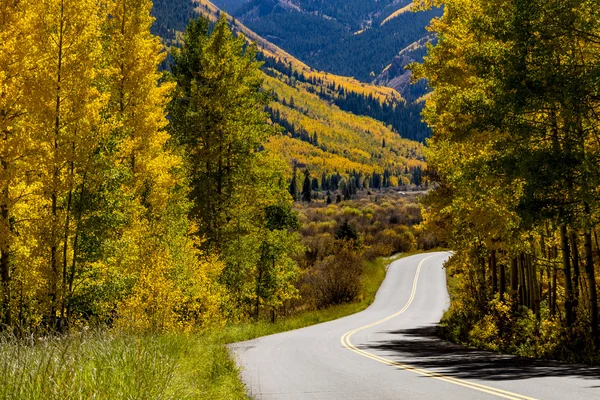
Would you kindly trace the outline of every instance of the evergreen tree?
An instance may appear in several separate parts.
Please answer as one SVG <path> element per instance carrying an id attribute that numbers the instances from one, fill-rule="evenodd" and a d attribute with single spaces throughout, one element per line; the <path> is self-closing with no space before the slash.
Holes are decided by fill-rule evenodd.
<path id="1" fill-rule="evenodd" d="M 329 186 L 326 174 L 323 171 L 321 179 L 321 190 L 324 191 L 326 190 L 329 191 Z"/>
<path id="2" fill-rule="evenodd" d="M 298 235 L 290 230 L 269 226 L 272 206 L 286 206 L 290 200 L 283 173 L 283 161 L 268 151 L 258 151 L 269 136 L 276 134 L 265 110 L 269 100 L 268 93 L 262 90 L 262 77 L 256 57 L 256 47 L 248 44 L 243 36 L 235 37 L 228 26 L 227 18 L 224 13 L 211 31 L 207 19 L 192 20 L 183 38 L 183 47 L 174 53 L 173 78 L 178 85 L 169 107 L 173 137 L 185 150 L 185 162 L 191 187 L 190 199 L 193 203 L 191 215 L 198 225 L 200 235 L 206 239 L 203 245 L 221 255 L 226 265 L 219 279 L 230 289 L 232 305 L 229 311 L 235 315 L 257 311 L 261 304 L 277 306 L 297 293 L 293 283 L 297 275 L 297 266 L 292 256 L 300 251 Z"/>
<path id="3" fill-rule="evenodd" d="M 302 191 L 302 201 L 311 203 L 310 202 L 312 201 L 311 180 L 310 175 L 310 173 L 307 168 L 304 172 L 304 179 Z"/>
<path id="4" fill-rule="evenodd" d="M 335 239 L 340 241 L 349 243 L 353 247 L 358 247 L 358 235 L 357 230 L 347 221 L 349 220 L 345 220 L 338 228 L 335 233 Z"/>
<path id="5" fill-rule="evenodd" d="M 311 186 L 312 191 L 317 192 L 319 191 L 319 180 L 316 178 L 312 178 L 312 188 Z"/>
<path id="6" fill-rule="evenodd" d="M 259 166 L 260 158 L 255 150 L 275 131 L 267 122 L 267 114 L 263 111 L 268 102 L 268 96 L 260 89 L 262 83 L 255 48 L 247 45 L 243 37 L 234 38 L 224 13 L 209 34 L 209 21 L 203 18 L 191 21 L 183 38 L 183 48 L 174 52 L 173 77 L 178 87 L 169 108 L 171 118 L 171 130 L 178 143 L 186 149 L 187 164 L 191 186 L 190 197 L 194 204 L 191 215 L 198 223 L 200 233 L 206 237 L 208 247 L 221 247 L 236 235 L 235 229 L 228 225 L 234 217 L 233 211 L 245 206 L 242 193 L 250 192 L 252 185 L 262 184 L 247 177 Z"/>

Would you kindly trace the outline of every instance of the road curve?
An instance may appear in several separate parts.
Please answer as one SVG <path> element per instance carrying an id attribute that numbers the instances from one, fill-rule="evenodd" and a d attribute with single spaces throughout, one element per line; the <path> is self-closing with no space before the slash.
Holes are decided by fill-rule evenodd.
<path id="1" fill-rule="evenodd" d="M 330 399 L 356 400 L 369 399 L 514 399 L 518 400 L 539 399 L 600 399 L 600 368 L 554 362 L 537 361 L 510 356 L 504 356 L 450 344 L 435 337 L 434 330 L 449 302 L 443 263 L 450 256 L 446 251 L 411 256 L 392 263 L 373 304 L 362 312 L 337 320 L 297 330 L 230 345 L 242 372 L 242 378 L 251 397 L 261 400 Z"/>

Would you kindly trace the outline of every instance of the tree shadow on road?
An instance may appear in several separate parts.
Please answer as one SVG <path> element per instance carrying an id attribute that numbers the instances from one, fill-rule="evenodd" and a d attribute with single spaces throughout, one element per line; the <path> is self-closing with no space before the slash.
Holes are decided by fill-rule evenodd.
<path id="1" fill-rule="evenodd" d="M 547 377 L 573 377 L 600 380 L 600 367 L 543 360 L 537 360 L 514 356 L 504 355 L 453 344 L 445 341 L 436 336 L 436 326 L 429 326 L 420 328 L 381 332 L 396 335 L 393 340 L 375 342 L 367 345 L 356 346 L 366 351 L 376 350 L 377 354 L 397 362 L 424 369 L 433 370 L 455 378 L 472 379 L 481 379 L 493 381 L 514 380 Z"/>

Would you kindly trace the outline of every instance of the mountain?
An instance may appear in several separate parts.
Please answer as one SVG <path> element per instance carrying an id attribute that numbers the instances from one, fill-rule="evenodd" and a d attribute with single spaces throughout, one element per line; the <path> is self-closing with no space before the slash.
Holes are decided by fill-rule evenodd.
<path id="1" fill-rule="evenodd" d="M 426 28 L 432 18 L 441 15 L 441 9 L 415 13 L 411 12 L 411 0 L 251 0 L 246 2 L 239 2 L 235 17 L 260 36 L 279 46 L 291 54 L 317 69 L 344 76 L 352 76 L 361 81 L 370 82 L 386 68 L 402 50 L 428 36 Z"/>
<path id="2" fill-rule="evenodd" d="M 412 183 L 424 167 L 423 144 L 407 139 L 414 133 L 410 123 L 396 124 L 402 129 L 394 130 L 390 123 L 381 122 L 387 117 L 406 118 L 412 116 L 415 132 L 422 128 L 418 114 L 393 88 L 368 84 L 352 78 L 317 71 L 251 30 L 238 20 L 230 17 L 230 24 L 233 30 L 246 36 L 249 41 L 256 43 L 260 52 L 259 56 L 264 62 L 263 71 L 265 75 L 264 89 L 272 93 L 274 99 L 268 108 L 274 124 L 281 126 L 281 134 L 274 137 L 264 147 L 282 155 L 298 167 L 308 167 L 314 176 L 342 174 L 386 177 L 388 184 Z M 206 15 L 213 21 L 219 17 L 221 10 L 208 0 L 194 0 L 193 13 Z M 153 12 L 158 26 L 169 27 L 165 31 L 170 32 L 174 29 L 168 23 L 177 23 L 176 19 L 169 19 L 170 13 L 157 1 Z M 187 0 L 174 0 L 186 4 Z M 379 120 L 371 117 L 379 114 Z"/>
<path id="3" fill-rule="evenodd" d="M 226 12 L 231 15 L 234 15 L 236 12 L 238 10 L 247 3 L 250 1 L 248 0 L 220 0 L 212 2 L 220 9 Z"/>
<path id="4" fill-rule="evenodd" d="M 392 61 L 372 82 L 372 84 L 386 86 L 395 89 L 410 103 L 416 102 L 429 91 L 426 81 L 422 80 L 411 84 L 412 72 L 405 67 L 414 62 L 421 62 L 426 53 L 426 44 L 435 40 L 429 36 L 425 36 L 400 51 L 398 55 L 394 57 Z"/>

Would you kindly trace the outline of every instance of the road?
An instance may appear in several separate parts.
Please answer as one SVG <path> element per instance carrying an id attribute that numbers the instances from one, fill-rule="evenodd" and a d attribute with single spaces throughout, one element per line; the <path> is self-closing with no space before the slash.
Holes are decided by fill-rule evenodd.
<path id="1" fill-rule="evenodd" d="M 600 368 L 554 362 L 540 361 L 500 355 L 450 344 L 435 337 L 434 330 L 449 302 L 442 263 L 450 256 L 446 251 L 412 256 L 393 262 L 373 304 L 362 312 L 337 320 L 297 330 L 235 344 L 231 347 L 242 370 L 242 376 L 250 396 L 260 400 L 331 399 L 355 400 L 370 399 L 525 399 L 600 399 Z"/>

